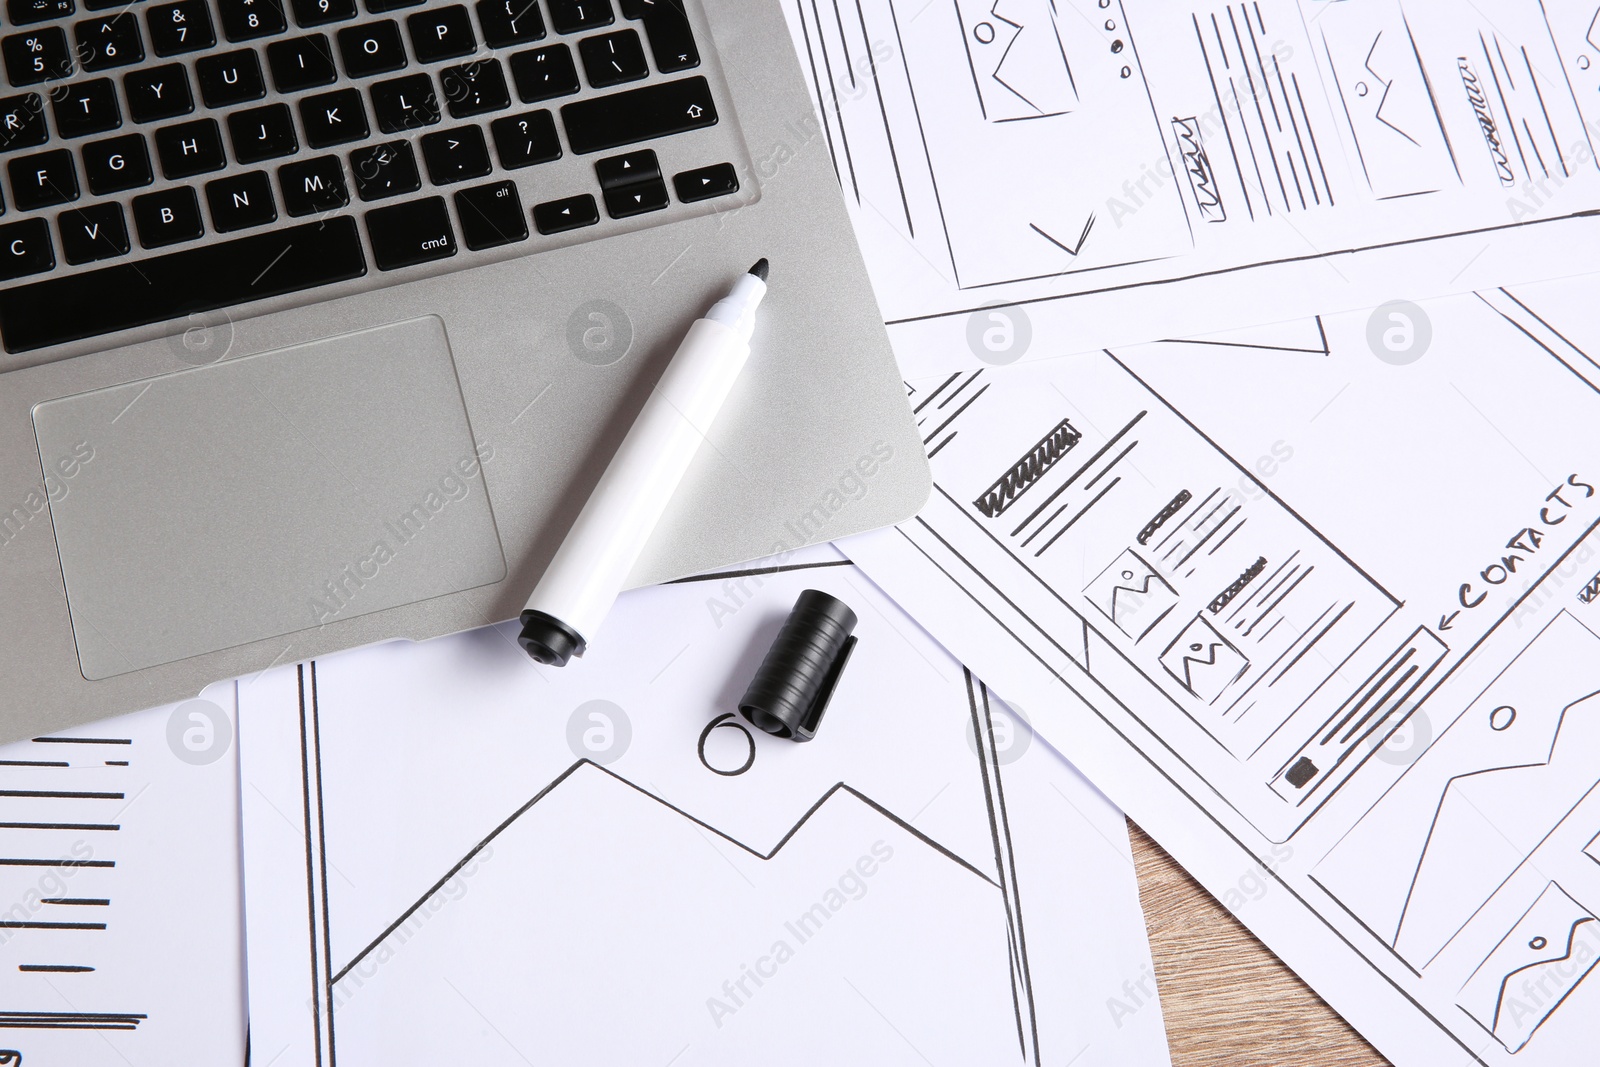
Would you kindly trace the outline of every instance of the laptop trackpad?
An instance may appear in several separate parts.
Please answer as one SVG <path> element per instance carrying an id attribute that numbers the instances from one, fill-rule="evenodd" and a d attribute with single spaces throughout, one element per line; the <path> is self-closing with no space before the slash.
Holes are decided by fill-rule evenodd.
<path id="1" fill-rule="evenodd" d="M 442 321 L 430 316 L 44 403 L 33 414 L 41 454 L 50 464 L 66 456 L 79 467 L 65 494 L 50 503 L 82 673 L 92 681 L 494 582 L 506 573 L 481 470 L 493 447 L 471 435 Z"/>

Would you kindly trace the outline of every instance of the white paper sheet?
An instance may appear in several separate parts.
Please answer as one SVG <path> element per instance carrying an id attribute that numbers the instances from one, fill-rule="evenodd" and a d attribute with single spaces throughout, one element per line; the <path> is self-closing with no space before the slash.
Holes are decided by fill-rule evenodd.
<path id="1" fill-rule="evenodd" d="M 805 149 L 830 152 L 898 350 L 925 371 L 1043 356 L 1171 337 L 1191 337 L 1258 323 L 1600 270 L 1597 223 L 1574 215 L 1600 207 L 1600 37 L 1593 5 L 1565 0 L 1466 5 L 1440 0 L 1247 0 L 1174 3 L 1134 0 L 783 0 L 819 115 L 791 127 L 791 138 L 758 151 L 757 179 L 779 181 L 786 156 Z M 999 344 L 984 345 L 984 307 L 1018 305 L 1024 314 Z"/>
<path id="2" fill-rule="evenodd" d="M 202 698 L 132 714 L 0 748 L 0 1064 L 161 1067 L 174 1064 L 243 1064 L 246 1055 L 237 768 L 232 682 L 209 689 Z"/>
<path id="3" fill-rule="evenodd" d="M 416 645 L 390 644 L 272 671 L 241 688 L 251 1016 L 256 1055 L 279 1064 L 343 1063 L 1047 1063 L 1163 1065 L 1168 1059 L 1123 817 L 847 563 L 825 551 L 801 569 L 732 574 L 625 594 L 586 657 L 561 670 L 536 667 L 514 643 L 514 623 Z M 731 711 L 800 590 L 828 590 L 855 608 L 859 642 L 814 741 L 800 745 L 753 732 Z"/>
<path id="4" fill-rule="evenodd" d="M 1600 1017 L 1600 720 L 1600 419 L 1595 278 L 1443 299 L 1396 312 L 1329 316 L 1300 330 L 1326 346 L 1167 343 L 914 382 L 912 395 L 934 456 L 935 496 L 919 519 L 842 546 L 883 588 L 976 672 L 981 673 L 1397 1065 L 1589 1063 Z M 1385 344 L 1385 330 L 1411 331 L 1409 351 Z"/>

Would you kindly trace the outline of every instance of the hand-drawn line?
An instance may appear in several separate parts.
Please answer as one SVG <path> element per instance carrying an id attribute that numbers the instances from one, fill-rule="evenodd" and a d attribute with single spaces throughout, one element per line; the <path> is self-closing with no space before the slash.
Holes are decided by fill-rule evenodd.
<path id="1" fill-rule="evenodd" d="M 0 1013 L 0 1029 L 76 1029 L 99 1030 L 135 1030 L 149 1015 L 129 1013 L 38 1012 L 6 1011 Z"/>
<path id="2" fill-rule="evenodd" d="M 1383 90 L 1373 114 L 1375 119 L 1395 132 L 1417 147 L 1421 147 L 1418 141 L 1408 133 L 1384 117 L 1383 110 L 1394 83 L 1394 79 L 1387 79 L 1371 65 L 1372 57 L 1381 41 L 1382 31 L 1380 30 L 1374 37 L 1363 64 L 1365 69 L 1382 85 Z"/>
<path id="3" fill-rule="evenodd" d="M 1029 227 L 1052 244 L 1074 257 L 1079 255 L 1088 236 L 1093 227 L 1096 220 L 1095 214 L 1091 211 L 1075 246 L 1069 246 L 1047 232 L 1034 223 L 1029 223 Z"/>
<path id="4" fill-rule="evenodd" d="M 964 669 L 969 707 L 980 750 L 978 758 L 996 860 L 998 881 L 856 788 L 841 780 L 828 788 L 766 853 L 741 841 L 617 773 L 586 758 L 576 760 L 488 833 L 383 931 L 326 980 L 329 999 L 328 1039 L 331 1059 L 332 1039 L 333 987 L 383 943 L 493 841 L 583 766 L 599 772 L 762 861 L 772 860 L 835 794 L 847 793 L 931 849 L 1001 892 L 1006 914 L 1018 1037 L 1030 1032 L 1034 1067 L 1042 1063 L 1039 1052 L 1037 1022 L 1021 913 L 1020 896 L 987 688 Z M 320 779 L 319 708 L 314 693 L 308 706 L 303 687 L 300 700 L 310 715 L 309 723 L 301 717 L 302 751 L 315 749 L 316 773 Z M 323 801 L 319 789 L 315 801 L 319 823 Z M 5 1017 L 23 1013 L 0 1013 L 0 1028 L 10 1026 Z M 138 1021 L 145 1015 L 105 1017 Z M 311 805 L 313 798 L 309 792 L 304 799 Z M 109 1028 L 132 1029 L 127 1024 Z M 314 678 L 316 662 L 309 664 Z M 312 863 L 308 838 L 308 865 Z M 304 679 L 306 665 L 299 668 Z M 314 818 L 308 806 L 307 819 Z"/>
<path id="5" fill-rule="evenodd" d="M 1119 475 L 1110 482 L 1095 496 L 1082 506 L 1072 518 L 1067 522 L 1034 554 L 1036 558 L 1040 556 L 1058 540 L 1116 486 L 1122 480 Z M 1041 525 L 1040 530 L 1046 529 L 1046 525 Z"/>
<path id="6" fill-rule="evenodd" d="M 1366 744 L 1380 729 L 1397 730 L 1422 704 L 1411 699 L 1447 655 L 1450 647 L 1425 627 L 1418 627 L 1409 638 L 1360 684 L 1271 780 L 1277 794 L 1299 807 L 1333 783 L 1329 795 L 1343 784 L 1379 747 Z M 1289 790 L 1279 788 L 1279 781 L 1288 784 Z M 1360 757 L 1348 763 L 1353 755 Z"/>
<path id="7" fill-rule="evenodd" d="M 987 518 L 996 518 L 1011 507 L 1021 495 L 1034 485 L 1081 441 L 1083 435 L 1064 418 L 1037 443 L 1033 446 L 973 502 L 973 506 Z"/>
<path id="8" fill-rule="evenodd" d="M 1142 410 L 1120 429 L 1098 450 L 1041 503 L 1011 532 L 1011 536 L 1017 536 L 1052 503 L 1067 490 L 1092 466 L 1102 458 L 1149 413 Z"/>
<path id="9" fill-rule="evenodd" d="M 1550 745 L 1542 757 L 1531 762 L 1484 768 L 1451 776 L 1440 790 L 1440 797 L 1430 822 L 1429 829 L 1416 862 L 1397 924 L 1390 943 L 1398 946 L 1421 871 L 1424 865 L 1445 804 L 1458 781 L 1490 774 L 1548 766 L 1553 758 L 1569 711 L 1581 704 L 1600 695 L 1599 690 L 1568 702 L 1562 709 L 1551 737 Z"/>

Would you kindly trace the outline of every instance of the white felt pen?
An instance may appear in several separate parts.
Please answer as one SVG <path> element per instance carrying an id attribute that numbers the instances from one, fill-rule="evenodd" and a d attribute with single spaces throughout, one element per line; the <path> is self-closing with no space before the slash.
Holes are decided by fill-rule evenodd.
<path id="1" fill-rule="evenodd" d="M 694 322 L 522 611 L 519 643 L 537 662 L 564 666 L 573 655 L 581 656 L 613 604 L 749 356 L 755 312 L 767 289 L 768 261 L 761 258 L 702 319 Z"/>

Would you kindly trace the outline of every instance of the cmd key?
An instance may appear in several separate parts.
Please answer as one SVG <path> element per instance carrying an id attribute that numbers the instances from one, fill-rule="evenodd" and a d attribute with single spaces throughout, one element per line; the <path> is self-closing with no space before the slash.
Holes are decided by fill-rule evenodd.
<path id="1" fill-rule="evenodd" d="M 569 103 L 559 109 L 574 153 L 585 154 L 715 125 L 718 117 L 706 78 L 698 76 Z"/>
<path id="2" fill-rule="evenodd" d="M 455 238 L 443 197 L 435 196 L 411 202 L 371 210 L 365 214 L 375 262 L 379 269 L 386 271 L 455 255 L 457 250 Z"/>

